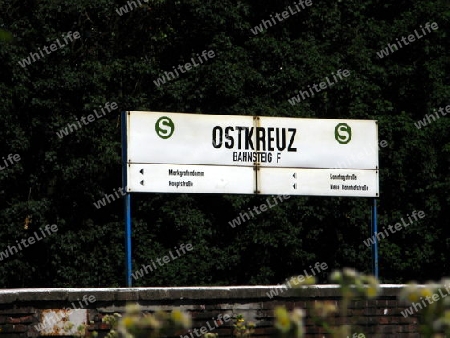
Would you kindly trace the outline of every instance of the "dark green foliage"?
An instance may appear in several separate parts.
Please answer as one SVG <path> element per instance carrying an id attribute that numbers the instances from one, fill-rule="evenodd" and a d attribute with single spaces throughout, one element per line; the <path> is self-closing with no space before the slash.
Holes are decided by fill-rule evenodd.
<path id="1" fill-rule="evenodd" d="M 28 1 L 0 0 L 0 105 L 2 115 L 0 157 L 18 153 L 22 160 L 0 172 L 0 252 L 48 224 L 58 224 L 58 232 L 0 262 L 0 287 L 121 286 L 125 285 L 123 205 L 119 199 L 97 210 L 93 203 L 121 186 L 120 110 L 141 110 L 217 114 L 328 118 L 378 119 L 380 140 L 386 140 L 388 145 L 380 150 L 380 187 L 379 212 L 380 230 L 416 210 L 423 210 L 427 217 L 380 242 L 380 275 L 382 282 L 437 279 L 450 273 L 446 252 L 450 249 L 449 212 L 450 121 L 445 116 L 418 130 L 414 123 L 437 108 L 450 104 L 449 7 L 445 1 L 379 1 L 375 0 L 318 2 L 255 36 L 250 29 L 294 2 L 165 0 L 141 1 L 142 6 L 120 16 L 115 11 L 127 1 L 98 0 L 62 1 L 56 0 Z M 191 243 L 195 250 L 133 282 L 138 286 L 215 285 L 278 283 L 318 262 L 326 262 L 330 270 L 348 265 L 365 272 L 371 272 L 371 253 L 362 240 L 369 238 L 370 199 L 294 197 L 233 229 L 229 224 L 240 212 L 264 203 L 269 196 L 139 194 L 132 197 L 134 271 L 183 243 Z M 339 69 L 350 69 L 351 77 L 293 107 L 287 99 Z M 216 57 L 157 88 L 153 80 L 204 50 L 213 50 Z M 440 29 L 380 60 L 376 53 L 402 36 L 406 36 L 428 22 L 437 22 Z M 70 31 L 80 31 L 81 38 L 23 68 L 17 63 Z M 62 138 L 55 133 L 108 102 L 116 102 L 120 108 Z"/>

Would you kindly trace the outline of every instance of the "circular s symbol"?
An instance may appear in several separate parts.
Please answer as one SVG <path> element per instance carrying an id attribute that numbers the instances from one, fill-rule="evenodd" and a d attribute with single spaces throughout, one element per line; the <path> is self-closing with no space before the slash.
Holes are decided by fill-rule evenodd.
<path id="1" fill-rule="evenodd" d="M 167 139 L 171 137 L 174 131 L 175 127 L 173 122 L 170 118 L 166 116 L 163 116 L 159 118 L 155 124 L 155 130 L 158 136 L 164 139 Z"/>
<path id="2" fill-rule="evenodd" d="M 352 134 L 351 127 L 346 123 L 340 123 L 336 125 L 335 130 L 335 139 L 341 144 L 346 144 L 350 142 Z"/>

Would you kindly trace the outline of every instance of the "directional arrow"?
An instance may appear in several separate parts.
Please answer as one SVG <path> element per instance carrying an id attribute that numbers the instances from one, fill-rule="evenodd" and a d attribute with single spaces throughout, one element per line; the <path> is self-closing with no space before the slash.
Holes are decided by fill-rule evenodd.
<path id="1" fill-rule="evenodd" d="M 144 172 L 144 169 L 142 169 L 139 171 L 143 176 Z"/>
<path id="2" fill-rule="evenodd" d="M 140 184 L 143 185 L 144 185 L 144 180 L 140 181 Z"/>
<path id="3" fill-rule="evenodd" d="M 293 188 L 296 189 L 297 189 L 297 184 L 295 184 L 297 183 L 293 184 Z"/>
<path id="4" fill-rule="evenodd" d="M 295 174 L 294 172 L 293 177 L 296 178 L 296 173 Z"/>

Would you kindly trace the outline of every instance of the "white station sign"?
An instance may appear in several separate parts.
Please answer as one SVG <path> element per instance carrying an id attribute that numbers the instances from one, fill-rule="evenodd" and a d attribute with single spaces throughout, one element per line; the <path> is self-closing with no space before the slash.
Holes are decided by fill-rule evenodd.
<path id="1" fill-rule="evenodd" d="M 282 194 L 378 197 L 378 132 L 376 120 L 362 120 L 313 119 L 220 115 L 131 111 L 127 115 L 127 190 L 133 192 L 161 192 L 265 194 Z M 341 175 L 356 176 L 351 183 L 340 182 L 330 177 Z M 200 171 L 203 175 L 188 174 Z"/>
<path id="2" fill-rule="evenodd" d="M 375 197 L 378 193 L 378 171 L 371 170 L 333 169 L 308 169 L 282 168 L 278 169 L 270 168 L 261 168 L 258 183 L 258 192 L 262 194 L 275 194 L 296 195 L 319 196 L 346 196 Z"/>
<path id="3" fill-rule="evenodd" d="M 245 194 L 253 194 L 255 187 L 254 169 L 250 167 L 227 167 L 199 165 L 146 164 L 130 164 L 128 169 L 129 175 L 132 179 L 128 183 L 127 187 L 129 191 L 138 192 L 162 192 L 185 193 L 214 193 Z"/>

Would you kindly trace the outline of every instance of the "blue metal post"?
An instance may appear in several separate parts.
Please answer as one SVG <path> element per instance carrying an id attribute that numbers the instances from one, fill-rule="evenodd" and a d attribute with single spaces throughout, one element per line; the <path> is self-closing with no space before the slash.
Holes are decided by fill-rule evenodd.
<path id="1" fill-rule="evenodd" d="M 131 238 L 131 194 L 127 190 L 127 123 L 127 112 L 123 110 L 121 117 L 121 127 L 122 149 L 122 186 L 126 194 L 124 197 L 124 207 L 125 229 L 125 236 L 126 266 L 126 286 L 131 288 L 132 284 L 131 274 L 132 268 Z"/>
<path id="2" fill-rule="evenodd" d="M 378 242 L 377 235 L 378 231 L 377 218 L 377 201 L 374 197 L 373 201 L 372 210 L 371 231 L 374 241 L 373 245 L 372 246 L 372 258 L 373 270 L 373 274 L 377 279 L 379 276 L 379 271 L 378 250 Z"/>
<path id="3" fill-rule="evenodd" d="M 132 287 L 132 280 L 131 276 L 132 272 L 132 264 L 131 241 L 131 194 L 127 193 L 125 197 L 125 229 L 126 241 L 125 245 L 126 249 L 126 273 L 127 287 Z"/>

